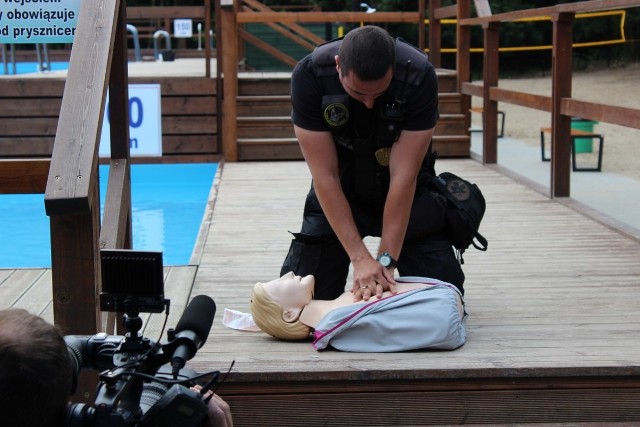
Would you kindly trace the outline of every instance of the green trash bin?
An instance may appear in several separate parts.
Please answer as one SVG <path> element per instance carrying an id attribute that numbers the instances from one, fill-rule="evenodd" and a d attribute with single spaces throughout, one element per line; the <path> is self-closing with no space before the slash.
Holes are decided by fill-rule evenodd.
<path id="1" fill-rule="evenodd" d="M 572 118 L 571 123 L 571 128 L 573 129 L 582 131 L 590 133 L 594 133 L 594 126 L 600 122 L 588 120 L 580 118 Z M 591 153 L 593 150 L 593 138 L 575 138 L 575 153 Z"/>

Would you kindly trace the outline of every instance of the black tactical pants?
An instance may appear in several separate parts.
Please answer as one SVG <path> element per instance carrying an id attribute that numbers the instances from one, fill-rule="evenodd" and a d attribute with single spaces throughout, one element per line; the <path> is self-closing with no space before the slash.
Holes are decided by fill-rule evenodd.
<path id="1" fill-rule="evenodd" d="M 292 270 L 298 276 L 314 275 L 315 280 L 314 299 L 327 300 L 335 299 L 345 291 L 346 279 L 349 272 L 350 259 L 326 219 L 312 187 L 306 198 L 301 233 L 293 233 L 294 237 L 281 270 L 281 276 Z M 425 191 L 414 199 L 405 240 L 398 261 L 397 268 L 399 275 L 435 278 L 453 284 L 462 292 L 465 277 L 452 245 L 444 233 L 444 218 L 446 201 L 441 195 Z M 382 212 L 378 209 L 367 209 L 361 205 L 352 203 L 351 207 L 354 219 L 362 237 L 371 236 L 380 237 L 382 225 Z"/>

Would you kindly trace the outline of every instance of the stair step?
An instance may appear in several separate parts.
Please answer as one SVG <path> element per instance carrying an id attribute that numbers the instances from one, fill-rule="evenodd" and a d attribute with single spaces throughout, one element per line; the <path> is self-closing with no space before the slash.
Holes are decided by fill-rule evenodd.
<path id="1" fill-rule="evenodd" d="M 238 138 L 237 141 L 239 145 L 271 145 L 269 144 L 278 145 L 282 145 L 297 144 L 298 142 L 297 138 L 291 138 L 283 137 L 281 138 L 277 137 L 272 138 Z"/>

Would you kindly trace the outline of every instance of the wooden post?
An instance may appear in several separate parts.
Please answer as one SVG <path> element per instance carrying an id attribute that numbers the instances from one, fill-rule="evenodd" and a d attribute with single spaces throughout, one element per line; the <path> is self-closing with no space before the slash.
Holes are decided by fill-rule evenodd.
<path id="1" fill-rule="evenodd" d="M 223 107 L 223 95 L 224 91 L 223 86 L 223 62 L 222 60 L 224 49 L 222 41 L 222 12 L 219 0 L 216 0 L 214 4 L 215 14 L 215 26 L 216 48 L 216 94 L 216 127 L 217 131 L 216 142 L 216 152 L 223 152 L 223 121 L 222 115 Z"/>
<path id="2" fill-rule="evenodd" d="M 121 0 L 116 24 L 111 67 L 109 76 L 110 116 L 111 164 L 109 181 L 113 186 L 117 181 L 122 188 L 107 188 L 107 197 L 108 205 L 120 206 L 119 200 L 110 200 L 113 196 L 126 201 L 128 206 L 124 207 L 126 212 L 124 216 L 125 225 L 124 238 L 120 240 L 118 230 L 109 230 L 110 234 L 104 239 L 101 232 L 101 248 L 118 249 L 132 249 L 132 221 L 130 167 L 129 100 L 128 91 L 128 67 L 126 17 L 126 0 Z M 110 334 L 124 334 L 124 327 L 119 321 L 124 313 L 108 313 L 105 323 L 101 329 Z M 97 294 L 102 291 L 101 276 L 99 272 L 97 284 Z M 100 253 L 98 251 L 97 270 L 101 271 Z M 105 203 L 105 218 L 109 213 L 107 203 Z M 111 179 L 112 176 L 120 176 L 120 180 Z"/>
<path id="3" fill-rule="evenodd" d="M 441 21 L 435 18 L 435 10 L 441 6 L 441 0 L 431 0 L 428 5 L 429 27 L 429 56 L 430 62 L 437 68 L 442 68 L 441 53 Z"/>
<path id="4" fill-rule="evenodd" d="M 425 12 L 426 8 L 425 7 L 425 0 L 419 0 L 418 9 L 419 20 L 418 23 L 418 42 L 419 42 L 418 46 L 423 52 L 425 48 L 425 17 L 426 19 Z"/>
<path id="5" fill-rule="evenodd" d="M 552 105 L 551 124 L 552 128 L 551 143 L 551 170 L 550 197 L 570 197 L 570 192 L 571 119 L 571 118 L 561 114 L 561 103 L 563 98 L 570 98 L 572 94 L 572 29 L 574 18 L 574 13 L 560 13 L 552 16 L 553 28 L 552 88 Z"/>
<path id="6" fill-rule="evenodd" d="M 470 51 L 471 39 L 471 31 L 469 26 L 462 26 L 457 24 L 457 48 L 456 59 L 457 79 L 457 92 L 462 94 L 462 84 L 471 81 Z M 471 98 L 467 95 L 461 95 L 461 110 L 465 117 L 464 124 L 464 129 L 470 129 L 470 118 Z M 458 22 L 463 19 L 470 18 L 470 0 L 459 0 L 457 3 L 457 18 Z"/>
<path id="7" fill-rule="evenodd" d="M 128 89 L 128 68 L 126 35 L 126 2 L 121 0 L 120 9 L 116 25 L 109 81 L 110 110 L 109 115 L 110 119 L 111 159 L 129 159 L 129 112 Z"/>
<path id="8" fill-rule="evenodd" d="M 499 73 L 499 25 L 496 21 L 483 25 L 484 35 L 483 88 L 483 112 L 482 116 L 483 128 L 483 164 L 493 164 L 497 163 L 497 102 L 490 99 L 490 89 L 498 85 Z"/>
<path id="9" fill-rule="evenodd" d="M 235 0 L 220 0 L 221 2 L 222 40 L 223 97 L 222 110 L 217 113 L 222 115 L 223 126 L 221 130 L 222 134 L 223 148 L 224 157 L 226 161 L 234 162 L 238 160 L 237 139 L 237 106 L 238 82 L 237 72 L 238 56 L 237 52 L 238 38 L 238 34 L 235 10 Z"/>
<path id="10" fill-rule="evenodd" d="M 211 0 L 205 0 L 205 35 L 204 39 L 205 43 L 205 76 L 210 79 L 211 76 L 211 38 L 210 34 L 211 26 Z"/>

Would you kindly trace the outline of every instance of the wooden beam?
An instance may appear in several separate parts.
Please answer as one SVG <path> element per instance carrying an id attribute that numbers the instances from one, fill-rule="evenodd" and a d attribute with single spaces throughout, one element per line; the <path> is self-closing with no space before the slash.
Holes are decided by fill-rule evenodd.
<path id="1" fill-rule="evenodd" d="M 534 9 L 521 10 L 497 14 L 491 16 L 463 19 L 459 20 L 459 25 L 465 26 L 474 25 L 482 25 L 491 22 L 512 22 L 520 19 L 541 17 L 542 16 L 550 16 L 561 13 L 570 13 L 593 12 L 628 8 L 639 7 L 638 0 L 593 0 L 591 1 L 585 1 L 569 3 Z"/>
<path id="2" fill-rule="evenodd" d="M 561 114 L 572 117 L 573 116 L 628 127 L 636 129 L 640 129 L 640 110 L 631 108 L 599 104 L 566 98 L 561 100 Z"/>
<path id="3" fill-rule="evenodd" d="M 447 6 L 434 9 L 434 14 L 433 19 L 437 19 L 456 18 L 458 11 L 458 4 Z"/>
<path id="4" fill-rule="evenodd" d="M 259 13 L 247 12 L 239 12 L 237 15 L 237 23 L 290 22 L 358 22 L 375 23 L 386 22 L 409 23 L 418 24 L 420 17 L 418 12 L 377 12 L 373 13 L 357 12 L 263 12 Z"/>
<path id="5" fill-rule="evenodd" d="M 265 24 L 275 31 L 287 38 L 311 51 L 315 48 L 316 44 L 311 43 L 304 39 L 299 36 L 293 32 L 276 23 L 271 23 L 269 22 Z M 245 33 L 250 34 L 246 30 Z"/>
<path id="6" fill-rule="evenodd" d="M 284 63 L 292 68 L 296 65 L 298 61 L 269 44 L 261 40 L 257 37 L 248 32 L 240 27 L 238 27 L 238 34 L 240 38 L 248 42 L 258 48 L 266 52 L 270 55 Z"/>
<path id="7" fill-rule="evenodd" d="M 495 87 L 489 89 L 491 99 L 499 102 L 503 102 L 548 112 L 552 112 L 552 100 L 550 96 L 532 94 Z"/>
<path id="8" fill-rule="evenodd" d="M 185 18 L 206 19 L 205 6 L 154 6 L 152 7 L 127 7 L 126 12 L 128 19 L 148 19 Z"/>
<path id="9" fill-rule="evenodd" d="M 50 159 L 7 159 L 0 161 L 0 194 L 41 194 L 45 192 L 47 178 L 49 173 Z"/>
<path id="10" fill-rule="evenodd" d="M 90 212 L 97 173 L 97 158 L 107 83 L 107 75 L 114 38 L 114 18 L 119 0 L 95 0 L 90 2 L 81 2 L 76 34 L 72 50 L 53 151 L 50 171 L 45 196 L 45 207 L 48 215 Z"/>
<path id="11" fill-rule="evenodd" d="M 461 86 L 461 93 L 467 95 L 482 97 L 484 94 L 484 86 L 481 84 L 476 84 L 468 82 L 463 82 Z"/>
<path id="12" fill-rule="evenodd" d="M 301 26 L 294 23 L 286 23 L 285 25 L 293 32 L 300 35 L 304 37 L 310 41 L 315 44 L 319 44 L 325 41 L 323 38 L 319 37 L 312 32 Z M 244 3 L 248 5 L 252 8 L 257 10 L 261 13 L 268 12 L 274 12 L 272 9 L 256 0 L 244 0 Z M 244 11 L 247 11 L 246 7 Z"/>

